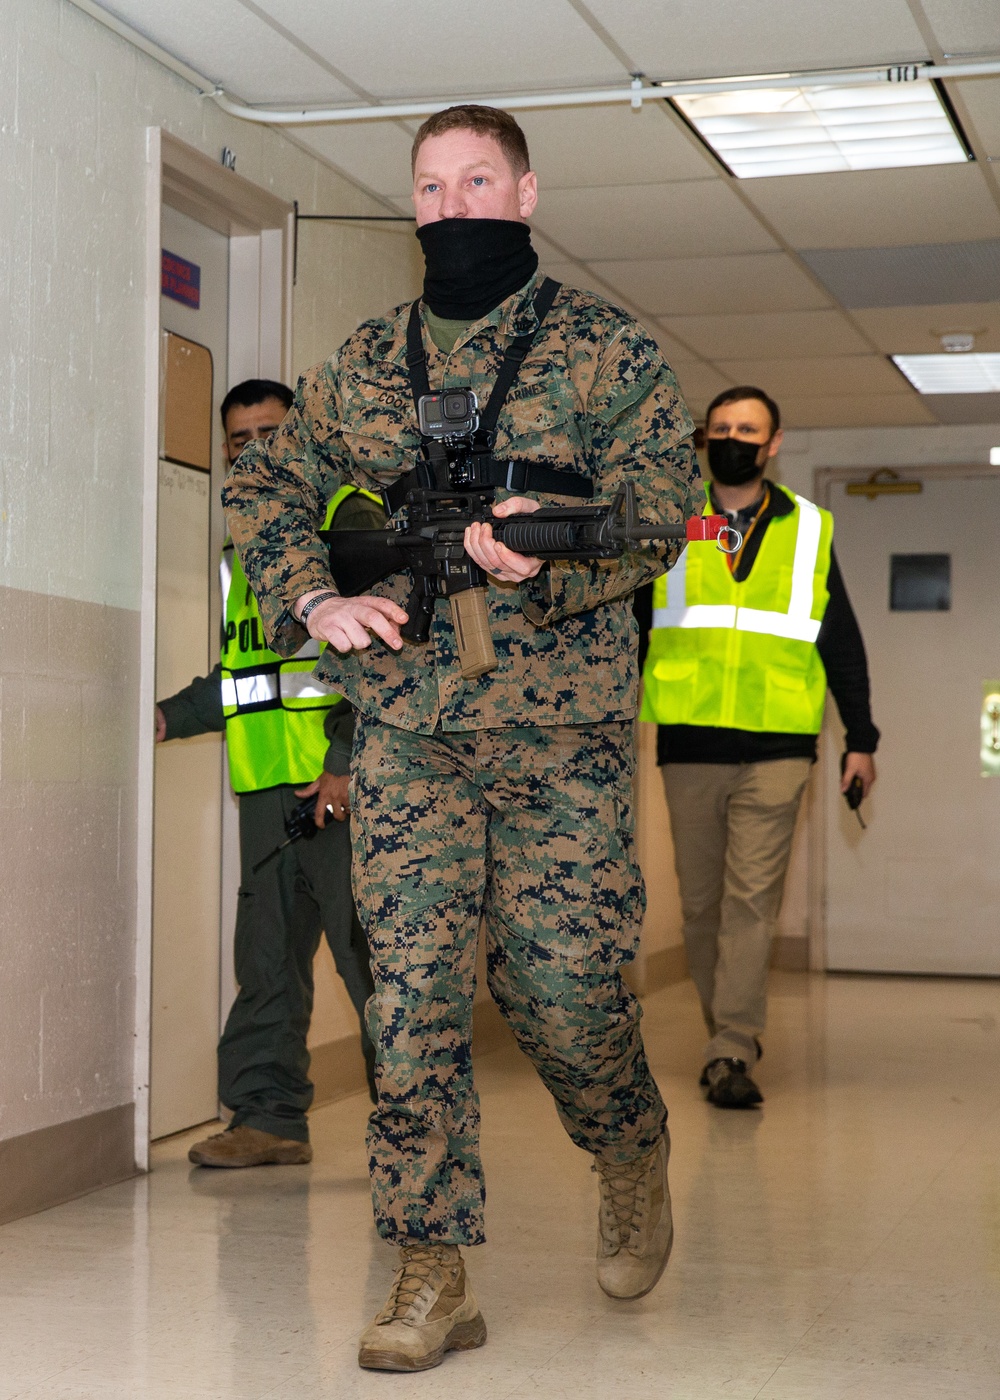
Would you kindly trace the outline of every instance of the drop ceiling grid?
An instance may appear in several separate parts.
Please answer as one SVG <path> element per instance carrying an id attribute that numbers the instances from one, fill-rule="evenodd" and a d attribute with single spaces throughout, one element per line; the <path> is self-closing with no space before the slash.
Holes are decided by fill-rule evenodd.
<path id="1" fill-rule="evenodd" d="M 905 0 L 838 0 L 832 4 L 787 3 L 783 0 L 713 0 L 710 9 L 700 0 L 618 0 L 585 0 L 589 9 L 623 49 L 633 54 L 646 73 L 656 77 L 685 78 L 842 67 L 926 59 L 926 46 Z"/>
<path id="2" fill-rule="evenodd" d="M 532 222 L 583 261 L 619 261 L 776 250 L 776 242 L 763 228 L 760 221 L 720 179 L 675 182 L 661 185 L 608 186 L 555 190 L 546 189 L 544 169 L 539 171 L 541 198 Z"/>
<path id="3" fill-rule="evenodd" d="M 614 84 L 626 77 L 617 58 L 565 0 L 508 0 L 502 5 L 469 5 L 466 0 L 380 0 L 379 4 L 358 5 L 355 0 L 255 0 L 259 7 L 302 36 L 327 60 L 382 100 L 423 95 L 453 95 Z"/>
<path id="4" fill-rule="evenodd" d="M 1000 232 L 1000 215 L 977 164 L 770 177 L 741 182 L 747 199 L 786 245 L 799 249 L 821 249 L 961 242 L 996 237 Z"/>
<path id="5" fill-rule="evenodd" d="M 969 332 L 976 336 L 976 350 L 989 353 L 1000 353 L 1000 301 L 863 309 L 854 312 L 854 318 L 883 353 L 937 353 L 940 349 L 940 336 L 950 332 Z"/>
<path id="6" fill-rule="evenodd" d="M 717 178 L 719 166 L 700 143 L 696 145 L 671 121 L 669 105 L 661 100 L 645 101 L 637 112 L 625 104 L 518 112 L 518 120 L 525 133 L 534 165 L 545 173 L 545 191 L 580 187 L 654 185 L 672 181 L 711 180 Z"/>
<path id="7" fill-rule="evenodd" d="M 968 113 L 967 125 L 970 138 L 977 138 L 986 157 L 1000 162 L 1000 78 L 994 79 L 980 79 L 949 84 L 949 88 L 955 88 L 956 100 L 961 102 Z"/>
<path id="8" fill-rule="evenodd" d="M 955 57 L 995 52 L 1000 45 L 1000 24 L 995 0 L 917 0 L 940 46 L 941 56 Z"/>
<path id="9" fill-rule="evenodd" d="M 114 0 L 103 7 L 175 56 L 246 101 L 258 103 L 300 101 L 304 103 L 353 101 L 357 96 L 352 89 L 337 81 L 328 70 L 311 61 L 295 46 L 236 0 L 215 0 L 208 6 L 201 0 Z"/>
<path id="10" fill-rule="evenodd" d="M 941 186 L 940 171 L 871 172 L 878 200 L 829 176 L 825 202 L 798 177 L 786 179 L 771 200 L 765 182 L 733 182 L 664 105 L 645 104 L 640 115 L 623 108 L 525 113 L 524 122 L 542 168 L 544 198 L 536 224 L 554 259 L 640 314 L 682 356 L 694 397 L 744 361 L 764 366 L 762 343 L 780 360 L 793 356 L 882 356 L 884 329 L 830 305 L 826 290 L 798 253 L 801 248 L 839 246 L 796 238 L 805 225 L 850 248 L 863 228 L 865 246 L 916 241 L 908 231 L 919 213 L 923 241 L 951 242 L 960 223 L 965 240 L 1000 236 L 996 184 L 975 170 L 963 189 Z M 700 0 L 672 0 L 667 17 L 661 0 L 512 0 L 504 7 L 470 7 L 461 0 L 384 0 L 362 8 L 343 0 L 214 0 L 114 0 L 108 8 L 251 103 L 351 102 L 360 91 L 391 97 L 619 83 L 632 60 L 657 76 L 691 76 L 924 58 L 928 40 L 904 0 L 841 0 L 836 7 L 789 7 L 788 0 L 715 0 L 710 26 Z M 408 151 L 415 123 L 303 130 L 286 134 L 373 196 L 409 212 Z M 975 47 L 998 47 L 995 4 L 932 0 L 924 5 L 933 24 L 975 39 Z M 668 302 L 664 312 L 633 279 L 643 262 L 661 263 L 666 242 L 676 287 L 689 272 L 686 300 Z M 971 82 L 962 86 L 979 143 L 992 141 L 997 103 Z M 755 254 L 771 259 L 756 265 L 773 284 L 769 298 L 758 277 L 758 305 L 784 303 L 787 310 L 735 315 Z M 909 204 L 885 197 L 888 182 L 899 174 L 913 186 Z M 452 57 L 457 46 L 465 57 L 458 86 Z M 284 25 L 319 62 L 275 30 Z M 530 43 L 510 42 L 519 32 L 530 35 Z M 545 165 L 559 172 L 546 182 Z"/>
<path id="11" fill-rule="evenodd" d="M 732 312 L 764 312 L 770 310 L 805 310 L 832 307 L 832 297 L 817 285 L 815 279 L 802 273 L 795 260 L 779 250 L 766 253 L 706 257 L 614 262 L 592 261 L 590 265 L 613 285 L 621 287 L 629 299 L 655 317 Z"/>

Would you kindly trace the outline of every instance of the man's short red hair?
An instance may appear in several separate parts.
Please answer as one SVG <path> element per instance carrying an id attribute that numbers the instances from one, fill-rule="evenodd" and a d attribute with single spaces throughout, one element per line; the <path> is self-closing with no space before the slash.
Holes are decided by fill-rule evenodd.
<path id="1" fill-rule="evenodd" d="M 499 108 L 473 104 L 463 104 L 451 107 L 432 115 L 421 125 L 414 139 L 411 155 L 411 171 L 415 173 L 418 151 L 424 140 L 455 130 L 467 130 L 493 139 L 501 149 L 514 175 L 519 179 L 531 169 L 527 144 L 523 131 L 513 117 Z"/>

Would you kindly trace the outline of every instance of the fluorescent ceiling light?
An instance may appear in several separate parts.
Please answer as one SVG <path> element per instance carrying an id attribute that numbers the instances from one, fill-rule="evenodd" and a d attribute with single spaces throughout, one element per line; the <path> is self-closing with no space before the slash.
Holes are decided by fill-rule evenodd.
<path id="1" fill-rule="evenodd" d="M 1000 392 L 1000 353 L 935 354 L 893 355 L 892 360 L 920 394 L 994 393 Z"/>
<path id="2" fill-rule="evenodd" d="M 967 162 L 969 156 L 932 80 L 919 80 L 901 84 L 803 87 L 727 91 L 709 95 L 675 95 L 671 100 L 728 168 L 739 178 Z"/>

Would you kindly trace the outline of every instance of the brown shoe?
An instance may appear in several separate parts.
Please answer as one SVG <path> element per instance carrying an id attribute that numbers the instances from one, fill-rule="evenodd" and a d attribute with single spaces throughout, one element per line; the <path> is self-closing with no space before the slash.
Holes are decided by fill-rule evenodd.
<path id="1" fill-rule="evenodd" d="M 189 1160 L 196 1165 L 223 1168 L 238 1168 L 274 1164 L 286 1165 L 310 1163 L 314 1152 L 308 1142 L 286 1139 L 245 1125 L 226 1130 L 193 1145 L 188 1152 Z"/>
<path id="2" fill-rule="evenodd" d="M 605 1293 L 616 1298 L 639 1298 L 649 1292 L 660 1279 L 669 1256 L 673 1239 L 671 1204 L 667 1180 L 668 1139 L 664 1136 L 652 1151 L 628 1164 L 614 1165 L 596 1161 L 594 1170 L 598 1173 L 600 1188 L 599 1232 L 597 1258 L 597 1281 Z"/>
<path id="3" fill-rule="evenodd" d="M 360 1338 L 359 1365 L 364 1368 L 392 1371 L 419 1371 L 439 1365 L 447 1351 L 477 1348 L 486 1342 L 486 1327 L 466 1278 L 464 1262 L 456 1245 L 413 1242 L 401 1247 L 402 1259 L 387 1302 Z"/>

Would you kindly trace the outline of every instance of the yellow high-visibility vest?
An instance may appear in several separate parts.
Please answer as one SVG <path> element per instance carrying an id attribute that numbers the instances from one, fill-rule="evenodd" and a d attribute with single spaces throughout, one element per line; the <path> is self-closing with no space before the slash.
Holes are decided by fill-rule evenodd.
<path id="1" fill-rule="evenodd" d="M 342 697 L 312 675 L 321 646 L 311 637 L 291 659 L 283 659 L 267 646 L 257 604 L 231 540 L 226 539 L 220 567 L 224 623 L 222 654 L 222 698 L 231 785 L 236 793 L 259 791 L 282 784 L 304 785 L 314 780 L 322 769 L 328 746 L 324 728 L 325 714 Z M 358 489 L 345 485 L 331 499 L 323 526 L 329 530 L 338 507 Z M 379 504 L 378 498 L 363 492 Z"/>
<path id="2" fill-rule="evenodd" d="M 654 582 L 653 626 L 643 675 L 644 695 L 640 718 L 647 721 L 766 732 L 816 734 L 821 729 L 827 687 L 826 672 L 815 644 L 829 598 L 828 585 L 833 529 L 833 515 L 801 497 L 785 491 L 794 504 L 792 513 L 770 519 L 748 579 L 736 582 L 723 555 L 711 541 L 689 543 L 672 570 Z"/>

